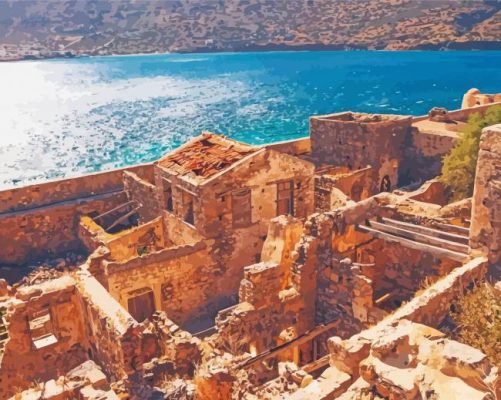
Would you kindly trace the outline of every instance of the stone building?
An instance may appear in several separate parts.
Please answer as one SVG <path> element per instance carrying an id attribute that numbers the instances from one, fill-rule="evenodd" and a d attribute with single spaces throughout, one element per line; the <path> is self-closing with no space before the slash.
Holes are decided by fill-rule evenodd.
<path id="1" fill-rule="evenodd" d="M 441 184 L 433 179 L 413 189 L 399 187 L 403 176 L 424 181 L 432 177 L 440 158 L 454 145 L 458 130 L 471 114 L 488 110 L 492 103 L 454 111 L 436 109 L 422 117 L 387 116 L 349 112 L 311 118 L 311 137 L 256 147 L 206 132 L 154 163 L 0 192 L 0 262 L 22 275 L 22 264 L 41 262 L 48 264 L 32 270 L 13 286 L 0 278 L 0 399 L 220 399 L 405 399 L 485 400 L 501 396 L 500 371 L 484 353 L 447 337 L 451 305 L 477 281 L 488 277 L 499 280 L 500 195 L 499 177 L 501 127 L 496 125 L 483 130 L 473 198 L 448 205 Z"/>

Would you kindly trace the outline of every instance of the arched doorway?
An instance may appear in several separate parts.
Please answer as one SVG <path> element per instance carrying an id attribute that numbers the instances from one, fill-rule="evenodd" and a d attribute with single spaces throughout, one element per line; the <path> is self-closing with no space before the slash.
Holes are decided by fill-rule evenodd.
<path id="1" fill-rule="evenodd" d="M 388 175 L 386 175 L 382 178 L 380 186 L 380 192 L 389 192 L 391 187 L 391 183 L 390 179 Z"/>

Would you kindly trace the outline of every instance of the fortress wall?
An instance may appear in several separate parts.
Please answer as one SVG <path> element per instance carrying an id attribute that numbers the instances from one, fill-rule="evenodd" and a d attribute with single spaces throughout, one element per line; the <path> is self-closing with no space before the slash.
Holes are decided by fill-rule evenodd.
<path id="1" fill-rule="evenodd" d="M 145 164 L 120 169 L 58 180 L 0 191 L 0 216 L 5 213 L 14 211 L 29 210 L 62 202 L 81 200 L 94 196 L 123 190 L 123 172 L 126 170 L 134 173 L 146 181 L 153 182 L 153 164 Z"/>
<path id="2" fill-rule="evenodd" d="M 470 115 L 476 113 L 481 112 L 479 113 L 484 113 L 490 108 L 497 105 L 501 105 L 501 100 L 496 100 L 498 101 L 492 103 L 475 106 L 468 108 L 459 109 L 448 111 L 448 115 L 451 119 L 459 121 L 466 121 Z M 426 120 L 430 117 L 427 115 L 422 116 L 414 117 L 412 119 L 412 123 L 421 121 Z"/>
<path id="3" fill-rule="evenodd" d="M 2 245 L 0 249 L 0 263 L 11 264 L 21 264 L 34 261 L 44 257 L 53 257 L 64 252 L 81 250 L 81 243 L 78 237 L 78 219 L 79 215 L 91 213 L 101 213 L 127 201 L 124 189 L 123 179 L 124 169 L 117 170 L 54 181 L 12 189 L 0 192 L 0 241 Z M 128 170 L 132 171 L 142 178 L 146 182 L 153 180 L 153 168 L 151 164 L 132 167 Z"/>
<path id="4" fill-rule="evenodd" d="M 45 257 L 53 257 L 69 251 L 83 250 L 82 245 L 78 237 L 79 215 L 94 212 L 101 213 L 127 201 L 124 191 L 105 195 L 97 196 L 91 199 L 76 201 L 37 208 L 29 210 L 4 214 L 0 214 L 0 263 L 11 264 L 22 264 L 35 261 Z"/>

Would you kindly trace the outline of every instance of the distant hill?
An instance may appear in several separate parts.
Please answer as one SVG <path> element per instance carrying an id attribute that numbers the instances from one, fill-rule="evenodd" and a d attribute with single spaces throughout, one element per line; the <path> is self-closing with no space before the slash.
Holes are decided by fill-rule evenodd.
<path id="1" fill-rule="evenodd" d="M 0 59 L 13 59 L 59 55 L 148 53 L 156 52 L 238 51 L 268 49 L 350 49 L 501 49 L 501 0 L 470 1 L 456 0 L 202 0 L 0 0 Z"/>

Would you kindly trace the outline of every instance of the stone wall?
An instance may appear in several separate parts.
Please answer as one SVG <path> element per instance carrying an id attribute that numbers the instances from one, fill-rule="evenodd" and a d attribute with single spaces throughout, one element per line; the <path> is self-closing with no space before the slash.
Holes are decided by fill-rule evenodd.
<path id="1" fill-rule="evenodd" d="M 491 263 L 495 264 L 501 260 L 501 140 L 501 124 L 486 128 L 482 132 L 476 172 L 473 198 L 470 234 L 470 247 L 487 255 Z"/>
<path id="2" fill-rule="evenodd" d="M 0 263 L 11 264 L 21 264 L 45 257 L 53 257 L 62 253 L 80 249 L 81 244 L 78 238 L 79 215 L 95 212 L 99 214 L 127 201 L 126 197 L 123 191 L 123 169 L 107 172 L 45 183 L 7 190 L 0 192 L 0 240 L 4 246 L 0 252 Z M 146 179 L 152 179 L 152 165 L 146 165 L 129 168 Z"/>
<path id="3" fill-rule="evenodd" d="M 305 137 L 299 139 L 277 142 L 266 145 L 264 146 L 267 148 L 291 155 L 298 156 L 309 154 L 311 151 L 311 142 L 310 137 Z"/>
<path id="4" fill-rule="evenodd" d="M 159 216 L 160 214 L 160 209 L 157 197 L 157 190 L 155 185 L 141 178 L 135 173 L 128 171 L 124 171 L 123 177 L 124 183 L 124 189 L 129 200 L 133 200 L 142 205 L 138 210 L 139 219 L 139 223 L 145 223 Z"/>
<path id="5" fill-rule="evenodd" d="M 1 358 L 0 377 L 0 398 L 7 398 L 17 391 L 29 388 L 36 379 L 44 381 L 56 378 L 88 359 L 89 340 L 86 334 L 84 323 L 84 314 L 74 280 L 65 276 L 58 279 L 48 281 L 39 285 L 21 288 L 17 292 L 16 297 L 10 300 L 11 304 L 7 312 L 7 320 L 9 324 L 9 339 L 5 345 L 4 354 Z M 32 335 L 28 321 L 33 319 L 37 312 L 45 313 L 47 310 L 50 315 L 50 321 L 56 342 L 36 350 L 32 341 Z"/>
<path id="6" fill-rule="evenodd" d="M 39 207 L 51 205 L 65 201 L 82 200 L 86 198 L 101 194 L 107 194 L 111 192 L 123 190 L 123 172 L 126 170 L 132 172 L 146 180 L 151 182 L 153 178 L 153 164 L 145 164 L 143 165 L 133 166 L 109 171 L 52 181 L 0 191 L 0 214 L 13 211 L 30 210 Z"/>
<path id="7" fill-rule="evenodd" d="M 369 165 L 374 168 L 377 182 L 381 182 L 386 175 L 390 178 L 391 187 L 396 187 L 399 164 L 403 157 L 404 141 L 411 128 L 411 117 L 384 115 L 360 114 L 350 112 L 342 113 L 310 118 L 310 131 L 312 150 L 311 156 L 317 166 L 325 165 L 346 166 L 352 170 L 359 170 Z"/>
<path id="8" fill-rule="evenodd" d="M 179 246 L 165 249 L 123 262 L 104 261 L 103 265 L 106 271 L 107 285 L 110 293 L 124 308 L 128 310 L 128 299 L 133 296 L 134 291 L 146 288 L 152 289 L 154 295 L 155 309 L 165 311 L 170 319 L 181 325 L 215 314 L 221 307 L 216 306 L 220 295 L 214 283 L 220 276 L 211 254 L 212 250 L 212 243 L 208 241 L 203 241 L 192 245 Z"/>
<path id="9" fill-rule="evenodd" d="M 478 106 L 495 103 L 497 102 L 501 102 L 501 93 L 493 94 L 483 94 L 477 89 L 473 88 L 468 90 L 463 97 L 462 105 L 461 108 L 463 109 Z"/>
<path id="10" fill-rule="evenodd" d="M 400 167 L 398 185 L 401 186 L 416 182 L 422 182 L 426 180 L 434 178 L 440 174 L 442 163 L 442 157 L 452 149 L 456 141 L 455 135 L 447 135 L 422 132 L 415 128 L 413 128 L 406 137 L 402 163 Z"/>
<path id="11" fill-rule="evenodd" d="M 168 242 L 164 232 L 164 226 L 162 217 L 157 217 L 149 222 L 114 235 L 108 235 L 111 237 L 104 242 L 110 251 L 110 260 L 117 261 L 125 261 L 135 257 L 157 251 L 166 247 Z"/>
<path id="12" fill-rule="evenodd" d="M 319 212 L 324 211 L 328 211 L 346 204 L 348 200 L 359 201 L 365 199 L 380 192 L 379 183 L 372 167 L 367 167 L 360 170 L 351 171 L 347 168 L 337 167 L 334 171 L 318 172 L 315 178 L 315 210 Z"/>
<path id="13" fill-rule="evenodd" d="M 202 228 L 198 230 L 207 237 L 215 237 L 226 231 L 233 229 L 232 208 L 232 192 L 246 188 L 250 190 L 251 213 L 250 224 L 260 226 L 262 236 L 266 234 L 269 221 L 277 215 L 277 182 L 293 181 L 294 205 L 294 216 L 298 218 L 306 218 L 313 210 L 313 185 L 314 165 L 310 163 L 273 150 L 268 150 L 254 156 L 251 161 L 238 165 L 220 177 L 212 180 L 203 185 L 201 196 L 201 211 L 199 218 Z M 261 248 L 256 250 L 259 254 Z"/>
<path id="14" fill-rule="evenodd" d="M 82 312 L 85 322 L 85 327 L 89 344 L 89 357 L 98 363 L 109 376 L 116 380 L 121 379 L 132 373 L 141 366 L 142 362 L 139 352 L 140 347 L 138 341 L 137 323 L 127 312 L 90 273 L 84 269 L 78 273 L 78 282 Z"/>
<path id="15" fill-rule="evenodd" d="M 235 355 L 244 352 L 256 354 L 289 340 L 313 326 L 304 324 L 305 316 L 310 311 L 306 308 L 303 297 L 312 294 L 305 290 L 303 296 L 291 285 L 291 268 L 297 255 L 293 250 L 301 235 L 302 229 L 301 222 L 291 217 L 282 216 L 276 218 L 271 221 L 267 239 L 263 247 L 262 256 L 262 262 L 251 265 L 245 268 L 239 291 L 239 304 L 229 309 L 220 312 L 216 320 L 216 324 L 220 338 Z"/>
<path id="16" fill-rule="evenodd" d="M 93 212 L 100 213 L 127 201 L 123 192 L 100 196 L 96 199 L 71 202 L 67 204 L 61 204 L 54 206 L 50 206 L 0 215 L 0 239 L 2 246 L 0 253 L 0 263 L 11 264 L 22 264 L 34 261 L 41 258 L 54 257 L 65 252 L 81 249 L 81 243 L 78 237 L 79 216 Z"/>

